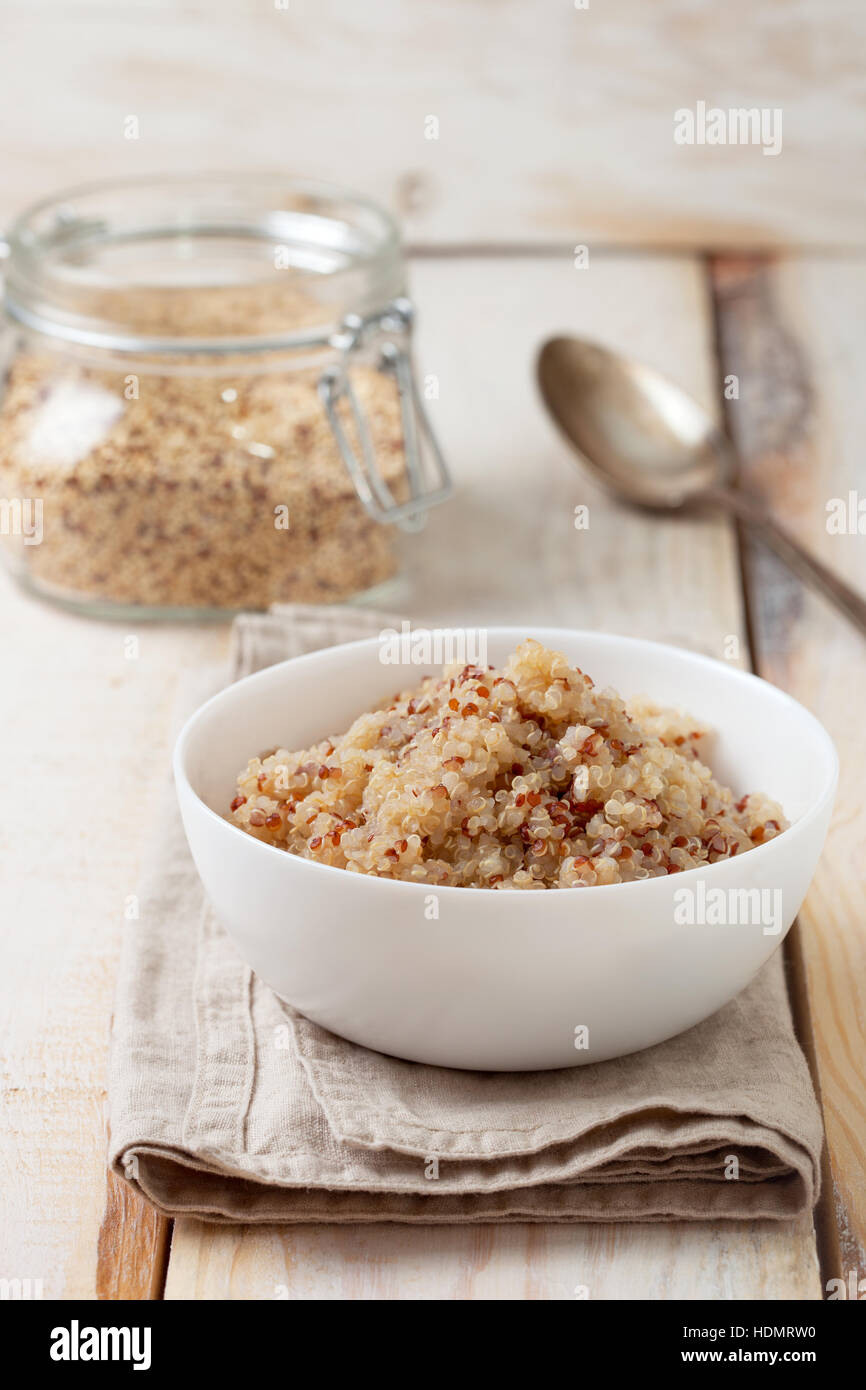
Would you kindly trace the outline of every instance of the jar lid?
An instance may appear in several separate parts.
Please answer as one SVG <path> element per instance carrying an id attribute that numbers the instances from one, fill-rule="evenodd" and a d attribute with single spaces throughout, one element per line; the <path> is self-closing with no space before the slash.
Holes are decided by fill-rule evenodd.
<path id="1" fill-rule="evenodd" d="M 69 191 L 33 206 L 15 222 L 10 234 L 5 291 L 7 313 L 18 322 L 48 336 L 92 347 L 143 353 L 210 353 L 288 350 L 328 344 L 347 315 L 374 316 L 405 287 L 399 231 L 391 216 L 377 205 L 342 189 L 274 174 L 172 176 L 95 184 Z"/>

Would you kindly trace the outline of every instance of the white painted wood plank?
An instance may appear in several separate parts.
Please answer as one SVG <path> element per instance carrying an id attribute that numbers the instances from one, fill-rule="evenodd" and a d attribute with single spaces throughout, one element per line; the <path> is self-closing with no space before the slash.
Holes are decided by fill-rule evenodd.
<path id="1" fill-rule="evenodd" d="M 455 622 L 541 622 L 620 631 L 678 643 L 722 657 L 726 638 L 742 631 L 737 563 L 731 529 L 713 520 L 648 519 L 613 504 L 580 467 L 545 413 L 535 382 L 535 361 L 540 344 L 550 335 L 565 331 L 596 339 L 678 377 L 710 410 L 718 411 L 721 391 L 712 356 L 709 302 L 701 262 L 676 256 L 626 257 L 592 257 L 589 269 L 575 270 L 572 259 L 421 261 L 413 266 L 412 287 L 419 307 L 418 364 L 421 377 L 436 379 L 440 398 L 429 403 L 431 417 L 441 435 L 459 487 L 457 502 L 433 515 L 426 530 L 409 542 L 408 605 L 413 613 L 440 615 Z M 589 508 L 589 530 L 574 529 L 576 506 Z"/>
<path id="2" fill-rule="evenodd" d="M 686 0 L 591 2 L 584 10 L 565 0 L 490 5 L 486 0 L 370 0 L 363 6 L 339 0 L 189 0 L 181 8 L 167 0 L 12 0 L 0 18 L 0 157 L 4 171 L 0 216 L 6 219 L 25 202 L 77 181 L 171 169 L 276 167 L 356 185 L 404 214 L 409 237 L 422 243 L 647 243 L 675 245 L 864 244 L 866 124 L 862 68 L 866 22 L 858 0 L 826 0 L 819 6 L 785 0 L 731 0 L 722 8 Z M 702 101 L 710 107 L 782 110 L 782 153 L 767 158 L 757 146 L 675 145 L 673 113 Z M 124 119 L 133 114 L 140 121 L 140 139 L 124 139 Z M 429 116 L 439 121 L 439 139 L 427 139 Z"/>
<path id="3" fill-rule="evenodd" d="M 105 1059 L 116 964 L 122 930 L 136 929 L 123 918 L 126 896 L 135 893 L 158 790 L 168 775 L 172 706 L 180 673 L 224 647 L 224 629 L 141 629 L 139 661 L 124 659 L 124 637 L 136 627 L 91 623 L 23 598 L 3 580 L 0 592 L 0 736 L 6 795 L 15 787 L 14 814 L 3 815 L 0 845 L 0 892 L 4 930 L 0 956 L 0 1047 L 4 1112 L 0 1143 L 0 1275 L 42 1280 L 44 1297 L 91 1297 L 95 1290 L 97 1239 L 106 1199 L 104 1123 Z"/>
<path id="4" fill-rule="evenodd" d="M 176 1224 L 166 1290 L 166 1299 L 326 1300 L 594 1301 L 818 1298 L 818 1287 L 814 1237 L 808 1218 L 793 1224 L 783 1237 L 767 1223 L 753 1223 L 750 1227 L 683 1223 L 619 1227 L 533 1225 L 427 1228 L 422 1231 L 393 1226 L 363 1227 L 225 1228 L 184 1219 Z"/>

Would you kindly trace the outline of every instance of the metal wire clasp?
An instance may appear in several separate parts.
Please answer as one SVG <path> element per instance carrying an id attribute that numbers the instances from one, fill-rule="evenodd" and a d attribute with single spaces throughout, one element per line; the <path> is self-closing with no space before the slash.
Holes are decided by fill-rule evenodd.
<path id="1" fill-rule="evenodd" d="M 401 297 L 391 302 L 381 313 L 366 319 L 354 314 L 347 315 L 330 343 L 341 352 L 341 360 L 322 374 L 317 389 L 345 465 L 360 500 L 368 514 L 378 522 L 396 524 L 406 531 L 418 531 L 425 523 L 428 510 L 453 495 L 453 483 L 421 400 L 409 352 L 413 317 L 412 303 Z M 353 357 L 362 350 L 375 351 L 377 369 L 395 378 L 400 405 L 409 499 L 399 503 L 378 466 L 368 424 L 351 384 L 349 373 Z M 342 399 L 348 404 L 360 449 L 360 457 L 351 443 L 337 409 Z"/>

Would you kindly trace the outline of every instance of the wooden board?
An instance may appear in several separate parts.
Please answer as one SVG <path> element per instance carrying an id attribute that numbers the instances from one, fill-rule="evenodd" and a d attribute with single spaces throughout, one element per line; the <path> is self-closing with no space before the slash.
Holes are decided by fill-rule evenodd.
<path id="1" fill-rule="evenodd" d="M 172 1223 L 139 1197 L 129 1185 L 109 1171 L 106 1175 L 106 1205 L 98 1236 L 95 1286 L 97 1298 L 104 1300 L 153 1300 L 162 1298 Z"/>
<path id="2" fill-rule="evenodd" d="M 107 1196 L 105 1165 L 105 1060 L 117 958 L 124 922 L 125 899 L 135 892 L 160 788 L 168 775 L 173 705 L 180 674 L 225 648 L 225 628 L 145 628 L 89 622 L 25 598 L 3 578 L 0 594 L 0 737 L 5 785 L 16 787 L 15 817 L 4 816 L 0 853 L 5 926 L 0 997 L 4 1107 L 0 1146 L 0 1269 L 5 1277 L 41 1279 L 45 1298 L 92 1297 L 97 1290 L 97 1246 L 101 1293 L 151 1289 L 159 1285 L 164 1227 L 113 1185 Z M 145 1251 L 119 1223 L 133 1216 L 146 1240 Z M 125 637 L 135 631 L 141 650 L 136 662 L 125 659 Z"/>
<path id="3" fill-rule="evenodd" d="M 750 1227 L 703 1223 L 642 1226 L 537 1226 L 429 1227 L 422 1231 L 387 1225 L 377 1227 L 217 1228 L 187 1219 L 176 1223 L 165 1295 L 167 1299 L 536 1301 L 588 1299 L 594 1301 L 818 1298 L 817 1262 L 811 1222 L 805 1218 L 783 1232 L 768 1223 L 753 1223 Z"/>
<path id="4" fill-rule="evenodd" d="M 491 5 L 488 0 L 371 0 L 360 6 L 347 0 L 127 0 L 7 0 L 0 21 L 0 217 L 5 222 L 26 202 L 93 177 L 138 175 L 162 170 L 274 168 L 356 185 L 401 213 L 411 240 L 426 244 L 650 244 L 671 246 L 863 245 L 866 228 L 866 98 L 862 81 L 866 18 L 858 0 L 830 0 L 793 10 L 787 0 L 729 0 L 723 7 L 686 0 L 548 1 Z M 673 113 L 700 103 L 723 110 L 750 108 L 782 111 L 782 152 L 767 157 L 759 145 L 676 144 Z"/>
<path id="5" fill-rule="evenodd" d="M 837 1263 L 827 1276 L 866 1279 L 866 798 L 866 732 L 862 715 L 866 668 L 866 640 L 821 599 L 810 594 L 761 548 L 749 545 L 750 601 L 760 671 L 813 710 L 834 737 L 841 761 L 840 785 L 830 836 L 800 919 L 800 939 L 826 1124 L 833 1189 L 829 1217 L 836 1229 L 826 1233 L 828 1253 Z M 750 262 L 720 262 L 715 269 L 725 365 L 741 377 L 741 398 L 731 406 L 730 418 L 749 484 L 769 498 L 777 515 L 828 564 L 866 593 L 866 470 L 863 459 L 866 410 L 863 385 L 866 266 L 858 260 L 813 260 L 797 257 L 767 269 Z M 829 507 L 842 503 L 847 513 L 851 493 L 863 506 L 861 529 L 828 533 Z"/>

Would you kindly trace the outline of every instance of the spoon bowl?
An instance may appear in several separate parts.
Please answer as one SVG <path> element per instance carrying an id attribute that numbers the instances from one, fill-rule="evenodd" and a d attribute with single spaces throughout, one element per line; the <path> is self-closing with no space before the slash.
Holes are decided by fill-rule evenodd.
<path id="1" fill-rule="evenodd" d="M 598 344 L 568 337 L 558 337 L 546 342 L 538 358 L 538 381 L 545 404 L 567 439 L 580 453 L 589 469 L 607 486 L 632 503 L 656 509 L 677 508 L 713 488 L 729 484 L 733 473 L 733 460 L 726 440 L 707 413 L 684 391 L 652 368 L 632 362 Z"/>
<path id="2" fill-rule="evenodd" d="M 686 393 L 659 373 L 592 342 L 561 336 L 549 340 L 538 353 L 537 374 L 542 397 L 555 422 L 588 468 L 609 490 L 632 505 L 656 511 L 675 511 L 689 504 L 723 507 L 765 542 L 799 578 L 823 594 L 866 635 L 866 600 L 771 517 L 763 499 L 736 485 L 734 453 L 727 439 L 706 412 Z"/>

